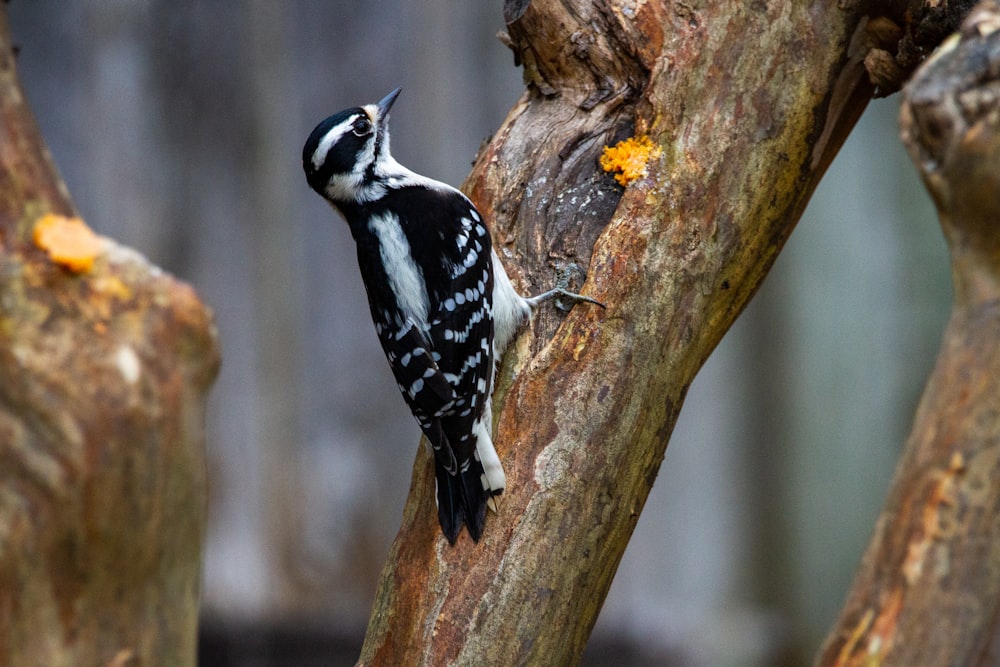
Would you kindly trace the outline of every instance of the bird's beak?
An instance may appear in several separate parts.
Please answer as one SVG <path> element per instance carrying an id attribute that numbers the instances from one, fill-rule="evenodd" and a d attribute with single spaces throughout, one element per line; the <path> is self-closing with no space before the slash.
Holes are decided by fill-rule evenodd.
<path id="1" fill-rule="evenodd" d="M 401 91 L 401 86 L 391 92 L 380 101 L 377 105 L 380 119 L 386 119 L 393 104 Z"/>

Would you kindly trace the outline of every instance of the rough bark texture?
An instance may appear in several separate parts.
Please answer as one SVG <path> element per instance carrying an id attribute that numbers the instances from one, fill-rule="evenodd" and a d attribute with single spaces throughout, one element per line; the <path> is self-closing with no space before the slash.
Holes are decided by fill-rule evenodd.
<path id="1" fill-rule="evenodd" d="M 922 398 L 885 507 L 843 611 L 816 663 L 822 665 L 891 665 L 986 666 L 1000 663 L 1000 342 L 1000 104 L 1000 5 L 994 1 L 981 4 L 962 26 L 961 40 L 948 42 L 905 88 L 901 120 L 904 141 L 935 201 L 951 255 L 955 303 L 937 361 Z"/>
<path id="2" fill-rule="evenodd" d="M 19 87 L 5 14 L 0 8 L 0 665 L 193 665 L 195 661 L 199 571 L 206 499 L 203 422 L 205 395 L 217 370 L 218 358 L 212 319 L 191 288 L 160 272 L 140 256 L 106 239 L 92 269 L 76 274 L 55 263 L 31 241 L 34 224 L 43 214 L 75 215 L 67 191 L 54 168 Z"/>
<path id="3" fill-rule="evenodd" d="M 858 2 L 694 2 L 597 0 L 509 0 L 505 7 L 509 42 L 523 68 L 528 89 L 478 159 L 466 189 L 491 220 L 497 249 L 523 292 L 536 292 L 551 284 L 559 270 L 576 265 L 587 272 L 583 291 L 607 303 L 607 311 L 580 305 L 567 316 L 545 309 L 507 358 L 499 391 L 496 442 L 509 477 L 499 513 L 489 515 L 484 538 L 478 545 L 463 537 L 450 549 L 436 527 L 430 457 L 419 453 L 402 527 L 383 571 L 360 664 L 562 665 L 577 662 L 654 479 L 687 388 L 705 359 L 756 290 L 797 220 L 812 190 L 874 90 L 865 59 L 877 46 L 891 57 L 911 28 L 890 4 L 868 18 Z M 603 146 L 632 135 L 649 135 L 661 151 L 648 165 L 648 175 L 622 190 L 596 165 Z"/>
<path id="4" fill-rule="evenodd" d="M 872 92 L 861 66 L 864 53 L 847 55 L 862 16 L 824 1 L 811 3 L 543 1 L 506 3 L 510 44 L 524 67 L 528 90 L 478 159 L 466 189 L 491 219 L 498 252 L 525 293 L 551 285 L 559 269 L 574 263 L 588 272 L 584 291 L 607 303 L 607 310 L 578 306 L 566 318 L 547 308 L 504 363 L 517 374 L 504 400 L 495 439 L 508 474 L 508 489 L 478 546 L 464 537 L 450 549 L 436 529 L 430 459 L 420 452 L 401 530 L 383 573 L 360 663 L 365 664 L 570 664 L 578 660 L 652 484 L 686 390 L 696 371 L 758 286 L 801 211 L 820 174 Z M 596 163 L 603 147 L 634 134 L 649 134 L 661 150 L 645 177 L 622 190 Z"/>

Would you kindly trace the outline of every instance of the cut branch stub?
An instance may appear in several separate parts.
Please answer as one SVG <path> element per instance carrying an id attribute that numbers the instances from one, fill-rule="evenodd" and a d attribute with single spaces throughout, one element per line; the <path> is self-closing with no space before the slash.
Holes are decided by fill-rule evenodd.
<path id="1" fill-rule="evenodd" d="M 613 98 L 632 98 L 646 87 L 649 71 L 662 46 L 662 23 L 657 12 L 658 3 L 639 3 L 632 9 L 608 2 L 587 3 L 571 2 L 527 2 L 523 0 L 508 0 L 504 6 L 504 15 L 517 64 L 523 65 L 525 82 L 544 96 L 569 95 L 581 109 L 588 110 Z"/>
<path id="2" fill-rule="evenodd" d="M 99 237 L 85 244 L 86 261 L 67 261 L 74 240 L 48 241 L 37 246 L 32 233 L 39 221 L 75 215 L 67 191 L 52 164 L 17 80 L 5 14 L 0 8 L 0 664 L 76 665 L 135 664 L 194 665 L 196 656 L 198 593 L 206 498 L 203 422 L 206 396 L 219 364 L 212 317 L 191 289 L 152 266 L 138 254 Z M 79 220 L 70 219 L 67 228 L 87 230 Z"/>
<path id="3" fill-rule="evenodd" d="M 1000 12 L 993 3 L 983 3 L 967 19 L 960 34 L 944 45 L 908 87 L 901 115 L 904 142 L 938 208 L 943 229 L 951 247 L 955 273 L 956 301 L 960 303 L 995 299 L 994 285 L 984 285 L 982 280 L 989 276 L 995 283 L 1000 273 L 1000 235 L 995 214 L 1000 210 L 1000 178 L 997 171 L 1000 116 L 1000 38 L 997 34 Z"/>

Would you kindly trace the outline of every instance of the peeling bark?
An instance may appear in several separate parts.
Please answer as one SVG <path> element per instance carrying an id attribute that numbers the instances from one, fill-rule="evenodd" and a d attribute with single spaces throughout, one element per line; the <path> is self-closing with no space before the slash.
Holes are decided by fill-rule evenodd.
<path id="1" fill-rule="evenodd" d="M 1000 662 L 1000 437 L 1000 217 L 1000 17 L 1000 3 L 984 1 L 963 24 L 960 41 L 948 42 L 905 88 L 901 117 L 903 140 L 934 199 L 951 257 L 955 299 L 939 355 L 921 400 L 885 506 L 845 606 L 818 659 L 817 665 L 894 665 L 987 666 Z"/>
<path id="2" fill-rule="evenodd" d="M 45 214 L 75 215 L 69 195 L 54 168 L 17 81 L 6 17 L 0 8 L 0 665 L 193 665 L 195 661 L 200 559 L 206 504 L 203 421 L 205 396 L 219 366 L 212 316 L 189 287 L 168 276 L 135 253 L 104 238 L 94 266 L 76 273 L 54 262 L 31 241 L 34 224 Z"/>

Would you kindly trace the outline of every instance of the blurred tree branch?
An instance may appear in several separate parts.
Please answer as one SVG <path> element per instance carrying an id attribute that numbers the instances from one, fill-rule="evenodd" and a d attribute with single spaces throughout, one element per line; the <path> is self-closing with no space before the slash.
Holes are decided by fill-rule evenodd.
<path id="1" fill-rule="evenodd" d="M 19 87 L 5 11 L 0 7 L 0 665 L 193 665 L 195 661 L 200 560 L 206 504 L 203 422 L 205 397 L 219 364 L 212 317 L 191 288 L 166 275 L 137 254 L 106 239 L 96 238 L 96 256 L 72 270 L 54 260 L 33 243 L 33 229 L 46 214 L 75 218 L 75 212 Z"/>
<path id="2" fill-rule="evenodd" d="M 727 2 L 507 0 L 508 41 L 524 71 L 527 90 L 478 159 L 465 188 L 492 220 L 495 242 L 512 275 L 528 293 L 550 285 L 557 269 L 571 264 L 587 269 L 585 291 L 606 303 L 609 309 L 576 308 L 565 318 L 546 310 L 506 361 L 499 400 L 498 450 L 508 472 L 508 490 L 478 546 L 465 539 L 449 549 L 436 530 L 429 456 L 419 453 L 402 527 L 384 568 L 359 664 L 572 664 L 579 658 L 656 474 L 688 386 L 699 368 L 759 286 L 830 161 L 873 94 L 891 92 L 956 21 L 956 8 L 940 13 L 938 2 Z M 603 147 L 635 134 L 651 136 L 661 152 L 648 165 L 648 175 L 622 190 L 597 165 Z"/>
<path id="3" fill-rule="evenodd" d="M 935 367 L 929 379 L 884 509 L 845 606 L 818 659 L 817 665 L 905 665 L 976 666 L 996 665 L 1000 659 L 1000 535 L 1000 350 L 1000 99 L 1000 4 L 992 0 L 980 4 L 962 25 L 961 38 L 947 43 L 916 75 L 904 91 L 901 118 L 903 140 L 937 206 L 952 265 L 954 304 Z"/>

